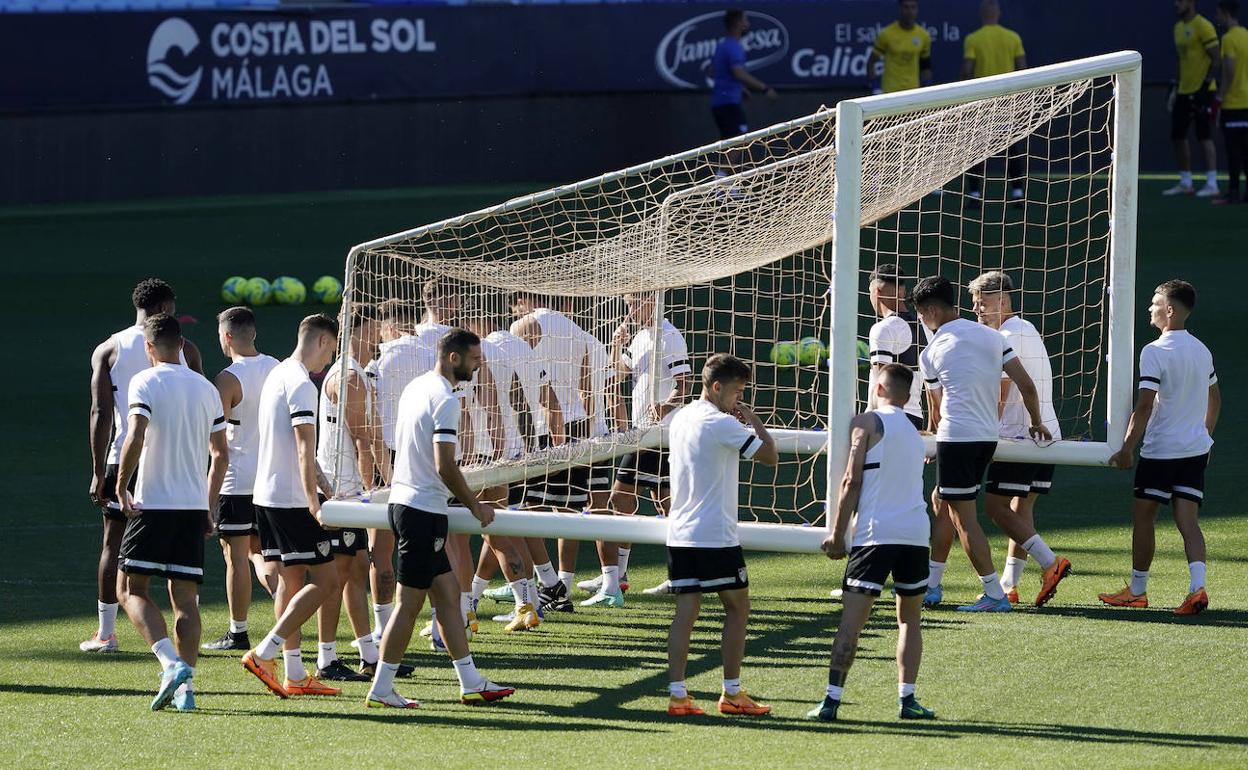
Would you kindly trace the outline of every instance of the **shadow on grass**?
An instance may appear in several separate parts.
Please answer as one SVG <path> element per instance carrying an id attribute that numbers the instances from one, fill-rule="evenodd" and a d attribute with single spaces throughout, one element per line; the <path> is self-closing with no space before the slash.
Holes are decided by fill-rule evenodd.
<path id="1" fill-rule="evenodd" d="M 952 739 L 983 736 L 1109 744 L 1139 744 L 1170 748 L 1213 748 L 1219 746 L 1248 746 L 1248 736 L 1197 733 L 1173 733 L 1080 725 L 1031 723 L 948 722 L 939 720 L 930 722 L 895 722 L 843 720 L 824 726 L 830 732 L 899 735 L 915 737 Z"/>

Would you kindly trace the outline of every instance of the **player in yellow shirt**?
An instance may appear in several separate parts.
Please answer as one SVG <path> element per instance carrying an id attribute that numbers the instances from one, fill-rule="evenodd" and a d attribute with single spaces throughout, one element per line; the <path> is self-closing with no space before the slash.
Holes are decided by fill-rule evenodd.
<path id="1" fill-rule="evenodd" d="M 1199 197 L 1212 197 L 1218 195 L 1217 180 L 1216 150 L 1211 135 L 1212 118 L 1215 111 L 1216 82 L 1220 61 L 1217 34 L 1211 22 L 1196 12 L 1196 0 L 1175 0 L 1174 5 L 1178 20 L 1173 28 L 1178 60 L 1178 82 L 1171 94 L 1171 135 L 1180 172 L 1180 182 L 1164 191 L 1163 195 L 1189 195 L 1194 193 Z M 1198 192 L 1193 189 L 1188 132 L 1189 126 L 1194 128 L 1197 139 L 1202 147 L 1206 164 L 1206 183 Z"/>
<path id="2" fill-rule="evenodd" d="M 898 20 L 881 30 L 874 43 L 867 62 L 868 88 L 871 93 L 888 93 L 916 88 L 931 81 L 931 37 L 925 28 L 917 23 L 918 13 L 918 0 L 898 0 Z M 881 59 L 884 63 L 882 78 L 877 82 L 875 78 L 876 66 Z"/>
<path id="3" fill-rule="evenodd" d="M 1214 204 L 1248 202 L 1248 190 L 1241 193 L 1240 172 L 1248 172 L 1248 31 L 1239 24 L 1239 0 L 1219 0 L 1217 16 L 1219 24 L 1226 30 L 1221 42 L 1222 67 L 1218 94 L 1222 104 L 1221 123 L 1228 160 L 1229 182 L 1226 198 L 1214 198 Z"/>
<path id="4" fill-rule="evenodd" d="M 964 55 L 961 72 L 962 79 L 977 78 L 1007 73 L 1026 68 L 1026 57 L 1021 38 L 1017 33 L 1000 25 L 1001 12 L 998 0 L 982 0 L 980 7 L 981 27 L 967 36 L 964 42 Z M 1007 177 L 1011 200 L 1020 202 L 1025 200 L 1023 159 L 1026 147 L 1024 141 L 1009 148 L 1007 155 Z M 969 202 L 975 206 L 981 199 L 981 185 L 986 177 L 987 167 L 986 161 L 966 175 L 966 186 Z"/>

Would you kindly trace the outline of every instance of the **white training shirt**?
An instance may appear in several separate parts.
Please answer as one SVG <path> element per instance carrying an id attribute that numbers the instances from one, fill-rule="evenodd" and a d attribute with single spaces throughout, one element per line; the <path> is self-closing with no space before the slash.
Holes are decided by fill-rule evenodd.
<path id="1" fill-rule="evenodd" d="M 616 374 L 606 346 L 591 333 L 584 331 L 584 336 L 588 358 L 590 393 L 588 408 L 591 422 L 589 438 L 605 437 L 610 431 L 608 419 L 606 391 L 609 383 Z"/>
<path id="2" fill-rule="evenodd" d="M 457 438 L 460 416 L 460 400 L 454 392 L 451 383 L 435 370 L 416 378 L 404 390 L 399 403 L 396 428 L 396 452 L 393 482 L 389 501 L 430 513 L 447 514 L 451 494 L 437 471 L 435 452 L 435 443 L 458 444 Z"/>
<path id="3" fill-rule="evenodd" d="M 394 434 L 398 402 L 405 387 L 420 374 L 431 369 L 433 365 L 429 360 L 427 350 L 421 346 L 420 338 L 413 334 L 379 344 L 378 357 L 369 365 L 375 369 L 376 378 L 376 402 L 378 418 L 382 426 L 384 444 L 391 449 L 395 449 Z"/>
<path id="4" fill-rule="evenodd" d="M 1033 324 L 1016 315 L 1003 322 L 999 330 L 1015 353 L 1036 386 L 1043 425 L 1049 430 L 1054 440 L 1060 440 L 1061 434 L 1053 402 L 1053 377 L 1050 360 L 1042 337 Z M 1001 416 L 1000 437 L 1017 439 L 1028 438 L 1030 418 L 1017 386 L 1011 383 Z M 1003 372 L 1002 379 L 1009 379 Z"/>
<path id="5" fill-rule="evenodd" d="M 549 434 L 544 411 L 541 404 L 541 387 L 549 381 L 548 373 L 534 354 L 534 352 L 525 341 L 505 330 L 492 333 L 485 338 L 495 345 L 501 352 L 501 371 L 505 372 L 509 368 L 519 380 L 524 403 L 530 415 L 534 438 Z M 512 407 L 509 388 L 506 409 L 510 410 L 512 422 L 519 428 L 519 416 Z M 496 376 L 496 383 L 501 379 Z M 511 378 L 507 377 L 509 383 Z"/>
<path id="6" fill-rule="evenodd" d="M 316 425 L 318 392 L 303 364 L 294 358 L 287 358 L 271 371 L 262 388 L 258 410 L 259 440 L 257 474 L 253 492 L 253 504 L 270 508 L 307 509 L 309 504 L 303 486 L 294 428 L 300 425 Z"/>
<path id="7" fill-rule="evenodd" d="M 119 463 L 121 449 L 128 431 L 128 409 L 126 400 L 131 380 L 136 374 L 151 367 L 151 363 L 146 354 L 143 325 L 135 325 L 110 335 L 115 347 L 114 362 L 110 369 L 110 379 L 114 397 L 113 438 L 107 458 L 107 463 L 114 464 Z M 182 364 L 186 364 L 185 355 L 180 352 L 179 357 Z"/>
<path id="8" fill-rule="evenodd" d="M 651 406 L 657 403 L 661 404 L 671 399 L 676 389 L 676 377 L 691 373 L 688 349 L 683 335 L 667 319 L 660 321 L 660 339 L 662 354 L 658 368 L 657 398 L 652 396 L 651 363 L 654 350 L 653 337 L 650 327 L 640 328 L 622 355 L 624 362 L 633 373 L 631 414 L 633 427 L 641 427 L 652 423 Z"/>
<path id="9" fill-rule="evenodd" d="M 262 353 L 255 356 L 241 357 L 224 369 L 240 382 L 241 396 L 239 403 L 232 408 L 230 417 L 227 421 L 227 439 L 229 446 L 229 465 L 220 494 L 233 495 L 252 495 L 257 469 L 259 440 L 258 414 L 260 395 L 265 381 L 270 373 L 280 362 L 273 357 Z"/>
<path id="10" fill-rule="evenodd" d="M 879 417 L 884 435 L 866 452 L 860 495 L 849 547 L 892 544 L 928 547 L 930 535 L 930 523 L 923 491 L 924 445 L 919 432 L 907 417 L 905 411 L 889 405 L 884 405 L 868 413 Z"/>
<path id="11" fill-rule="evenodd" d="M 1147 426 L 1140 457 L 1152 459 L 1174 459 L 1198 456 L 1209 452 L 1214 443 L 1207 430 L 1205 420 L 1208 407 L 1209 388 L 1218 382 L 1209 348 L 1185 330 L 1164 331 L 1158 339 L 1146 345 L 1141 351 L 1139 369 L 1140 377 L 1139 388 L 1157 391 L 1153 411 Z"/>
<path id="12" fill-rule="evenodd" d="M 583 364 L 587 353 L 583 329 L 562 313 L 542 307 L 531 314 L 537 321 L 541 331 L 541 338 L 533 350 L 536 357 L 549 376 L 549 382 L 561 409 L 564 425 L 587 418 L 587 412 L 579 390 Z"/>
<path id="13" fill-rule="evenodd" d="M 467 454 L 489 457 L 494 457 L 494 442 L 490 430 L 490 419 L 493 415 L 486 409 L 481 394 L 479 381 L 482 369 L 487 369 L 492 377 L 494 394 L 503 432 L 502 459 L 513 459 L 523 453 L 523 444 L 520 433 L 517 414 L 511 402 L 511 387 L 517 375 L 517 368 L 524 365 L 524 360 L 515 360 L 509 356 L 512 351 L 499 342 L 497 337 L 490 335 L 480 339 L 484 363 L 468 382 L 459 384 L 465 399 L 464 407 L 468 409 L 471 417 L 472 435 L 460 443 L 468 446 L 462 451 Z M 530 350 L 519 338 L 515 338 L 525 350 Z"/>
<path id="14" fill-rule="evenodd" d="M 740 542 L 737 530 L 739 494 L 739 461 L 753 457 L 763 445 L 763 441 L 732 415 L 723 412 L 706 399 L 699 399 L 676 411 L 669 428 L 669 448 L 671 471 L 671 502 L 666 540 L 668 546 L 718 548 L 737 546 Z"/>
<path id="15" fill-rule="evenodd" d="M 327 386 L 330 378 L 339 379 L 341 374 L 341 361 L 336 361 L 332 366 L 320 391 L 316 462 L 333 490 L 335 497 L 361 494 L 365 486 L 360 474 L 355 443 L 346 426 L 340 423 L 338 403 L 330 400 Z M 364 407 L 366 415 L 372 414 L 373 405 L 372 382 L 356 359 L 352 357 L 348 361 L 348 367 L 359 379 L 364 391 Z M 339 399 L 347 389 L 344 385 L 339 385 Z"/>
<path id="16" fill-rule="evenodd" d="M 226 428 L 220 397 L 214 386 L 202 376 L 183 365 L 162 363 L 135 374 L 131 379 L 128 394 L 128 415 L 141 415 L 149 419 L 139 464 L 135 503 L 147 510 L 208 510 L 208 478 L 210 434 Z"/>
<path id="17" fill-rule="evenodd" d="M 936 437 L 939 442 L 994 442 L 998 440 L 1000 425 L 998 410 L 1000 391 L 999 386 L 1003 365 L 1017 356 L 1004 336 L 994 329 L 969 320 L 959 318 L 944 324 L 935 332 L 927 346 L 920 355 L 920 372 L 928 390 L 944 390 L 941 402 L 941 416 Z"/>
<path id="18" fill-rule="evenodd" d="M 869 331 L 869 356 L 871 367 L 868 380 L 869 394 L 874 392 L 878 377 L 878 369 L 874 364 L 900 363 L 914 370 L 918 364 L 919 350 L 917 329 L 922 327 L 925 333 L 927 329 L 911 315 L 893 313 L 874 323 Z M 916 376 L 912 381 L 910 398 L 905 407 L 905 411 L 919 419 L 923 418 L 921 378 Z M 921 339 L 926 342 L 929 336 L 925 334 Z"/>

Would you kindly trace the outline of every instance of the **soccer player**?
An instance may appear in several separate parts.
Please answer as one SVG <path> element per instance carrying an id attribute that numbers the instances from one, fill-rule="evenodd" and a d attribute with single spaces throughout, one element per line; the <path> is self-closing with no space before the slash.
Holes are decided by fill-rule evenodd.
<path id="1" fill-rule="evenodd" d="M 224 430 L 226 421 L 218 394 L 207 380 L 181 363 L 183 341 L 180 324 L 172 315 L 154 314 L 143 321 L 144 351 L 153 367 L 133 374 L 128 386 L 128 426 L 114 490 L 127 521 L 120 551 L 121 595 L 126 612 L 159 661 L 162 671 L 160 687 L 150 707 L 158 711 L 173 702 L 178 710 L 194 710 L 195 704 L 191 683 L 197 660 L 201 629 L 197 587 L 203 582 L 204 535 L 212 530 L 208 512 L 214 508 L 230 457 Z M 170 638 L 162 612 L 148 595 L 151 576 L 166 578 L 174 617 L 174 642 Z M 132 500 L 129 488 L 137 469 L 138 483 Z"/>
<path id="2" fill-rule="evenodd" d="M 89 491 L 90 500 L 103 513 L 103 539 L 97 573 L 97 605 L 98 627 L 90 638 L 80 643 L 79 648 L 85 652 L 117 652 L 118 646 L 114 631 L 118 607 L 117 590 L 117 561 L 125 526 L 119 500 L 114 496 L 119 458 L 128 426 L 126 395 L 130 380 L 136 373 L 151 367 L 144 350 L 143 322 L 154 314 L 176 314 L 175 294 L 169 284 L 157 278 L 149 278 L 138 283 L 132 293 L 132 302 L 136 312 L 135 324 L 112 335 L 96 347 L 92 355 L 90 427 L 89 433 L 92 463 L 92 479 Z M 190 340 L 184 340 L 181 361 L 194 371 L 202 374 L 202 362 L 199 350 Z"/>
<path id="3" fill-rule="evenodd" d="M 676 594 L 676 613 L 668 633 L 669 717 L 704 714 L 689 694 L 684 681 L 691 634 L 700 611 L 702 592 L 717 592 L 726 613 L 722 633 L 723 689 L 718 705 L 720 713 L 757 716 L 769 713 L 771 707 L 754 701 L 741 686 L 741 669 L 744 654 L 749 609 L 748 576 L 737 531 L 740 460 L 746 458 L 775 468 L 779 458 L 776 445 L 762 422 L 740 398 L 752 377 L 749 366 L 738 358 L 723 353 L 710 356 L 702 371 L 703 396 L 677 412 L 670 425 L 672 500 L 667 532 L 668 574 L 672 592 Z"/>
<path id="4" fill-rule="evenodd" d="M 984 594 L 974 603 L 958 608 L 962 611 L 1008 611 L 1012 608 L 1000 585 L 987 538 L 977 520 L 976 501 L 985 472 L 996 450 L 1000 423 L 998 407 L 1002 370 L 1007 374 L 1022 395 L 1028 418 L 1027 434 L 1034 438 L 1051 439 L 1048 429 L 1044 427 L 1034 383 L 1004 336 L 992 329 L 959 317 L 955 287 L 944 277 L 927 277 L 918 283 L 910 299 L 923 322 L 934 334 L 920 356 L 920 370 L 928 390 L 929 420 L 936 426 L 938 531 L 934 533 L 929 585 L 939 585 L 947 555 L 938 552 L 940 520 L 954 524 L 964 549 L 984 586 Z M 1006 531 L 1017 540 L 1027 540 L 1016 531 Z"/>
<path id="5" fill-rule="evenodd" d="M 279 589 L 275 597 L 276 624 L 255 648 L 244 654 L 241 665 L 277 696 L 338 695 L 340 690 L 322 684 L 305 670 L 299 646 L 301 627 L 340 586 L 332 550 L 333 535 L 323 527 L 320 518 L 321 500 L 317 490 L 332 491 L 316 463 L 317 390 L 309 375 L 324 370 L 335 354 L 339 323 L 324 314 L 307 315 L 299 324 L 297 344 L 292 354 L 273 369 L 262 388 L 258 412 L 259 430 L 259 458 L 253 496 L 262 542 L 274 543 L 277 553 L 265 558 L 281 561 Z M 277 680 L 275 659 L 279 650 L 283 651 L 285 682 Z"/>
<path id="6" fill-rule="evenodd" d="M 1000 25 L 1001 10 L 998 0 L 982 0 L 980 7 L 981 27 L 967 36 L 964 42 L 964 55 L 961 73 L 963 79 L 984 77 L 1012 72 L 1026 68 L 1026 57 L 1021 38 L 1016 32 Z M 1021 201 L 1025 198 L 1023 160 L 1026 143 L 1020 142 L 1007 151 L 1007 182 L 1010 187 L 1010 200 Z M 967 175 L 968 195 L 973 202 L 982 199 L 981 186 L 986 176 L 987 161 Z"/>
<path id="7" fill-rule="evenodd" d="M 452 329 L 439 340 L 436 369 L 409 383 L 400 400 L 396 430 L 397 451 L 389 509 L 390 522 L 398 541 L 399 556 L 397 577 L 400 588 L 397 605 L 383 635 L 381 660 L 365 703 L 370 707 L 418 708 L 420 703 L 403 698 L 393 689 L 393 680 L 427 592 L 433 605 L 442 617 L 454 617 L 459 606 L 459 587 L 445 550 L 448 534 L 448 500 L 452 495 L 485 527 L 494 519 L 493 507 L 479 501 L 463 477 L 455 458 L 460 420 L 460 403 L 453 391 L 456 384 L 470 379 L 481 363 L 480 339 L 464 329 Z M 465 629 L 458 623 L 442 623 L 442 636 L 460 682 L 461 703 L 484 704 L 510 696 L 515 690 L 492 683 L 479 673 L 469 652 Z"/>
<path id="8" fill-rule="evenodd" d="M 1184 616 L 1199 614 L 1209 605 L 1206 587 L 1206 546 L 1198 519 L 1204 493 L 1204 475 L 1221 406 L 1220 392 L 1211 354 L 1207 347 L 1186 330 L 1186 322 L 1197 302 L 1194 286 L 1182 280 L 1170 280 L 1156 287 L 1149 309 L 1151 325 L 1160 331 L 1160 337 L 1143 348 L 1140 355 L 1138 400 L 1120 450 L 1109 460 L 1112 467 L 1131 469 L 1135 447 L 1144 439 L 1135 476 L 1132 545 L 1133 567 L 1130 581 L 1120 592 L 1099 594 L 1101 602 L 1120 607 L 1148 607 L 1147 583 L 1155 549 L 1155 520 L 1160 505 L 1170 504 L 1189 564 L 1189 593 L 1173 614 Z"/>
<path id="9" fill-rule="evenodd" d="M 931 37 L 927 30 L 917 22 L 919 9 L 917 0 L 899 0 L 897 20 L 880 31 L 869 54 L 866 69 L 869 78 L 868 89 L 871 94 L 888 93 L 917 88 L 932 81 L 931 61 Z M 881 78 L 876 79 L 877 63 L 883 60 L 883 73 Z"/>
<path id="10" fill-rule="evenodd" d="M 914 691 L 922 652 L 920 618 L 928 574 L 928 540 L 930 527 L 923 492 L 924 443 L 904 407 L 910 398 L 914 372 L 898 362 L 882 366 L 870 393 L 875 407 L 851 420 L 849 457 L 840 488 L 839 501 L 822 548 L 833 561 L 849 556 L 843 580 L 843 610 L 832 648 L 827 690 L 822 703 L 807 714 L 810 719 L 836 721 L 846 679 L 857 650 L 859 636 L 888 577 L 893 576 L 899 634 L 896 655 L 899 679 L 899 716 L 904 719 L 934 719 L 935 713 L 919 704 Z M 849 522 L 856 515 L 851 534 Z"/>
<path id="11" fill-rule="evenodd" d="M 1248 201 L 1248 189 L 1241 188 L 1240 177 L 1248 174 L 1248 32 L 1239 23 L 1239 0 L 1219 0 L 1217 19 L 1226 30 L 1221 42 L 1222 64 L 1218 100 L 1221 104 L 1221 122 L 1228 161 L 1229 181 L 1226 198 L 1215 199 L 1215 203 L 1240 203 Z"/>
<path id="12" fill-rule="evenodd" d="M 218 315 L 218 335 L 222 352 L 231 362 L 214 380 L 226 419 L 230 461 L 215 511 L 215 526 L 225 560 L 227 597 L 230 614 L 230 629 L 218 639 L 203 646 L 210 650 L 248 650 L 251 646 L 248 633 L 248 616 L 251 600 L 251 568 L 249 564 L 253 553 L 262 553 L 252 496 L 256 473 L 259 438 L 258 429 L 259 396 L 266 378 L 279 361 L 256 350 L 257 331 L 254 313 L 246 307 L 232 307 Z M 274 563 L 259 559 L 257 576 L 272 595 L 277 589 L 277 572 Z"/>
<path id="13" fill-rule="evenodd" d="M 748 17 L 743 9 L 732 9 L 725 12 L 723 18 L 726 34 L 717 45 L 710 63 L 712 82 L 711 111 L 721 139 L 728 139 L 748 132 L 748 124 L 742 104 L 746 88 L 764 94 L 773 102 L 777 97 L 776 91 L 749 73 L 746 67 L 746 53 L 741 41 L 750 28 Z"/>
<path id="14" fill-rule="evenodd" d="M 1189 195 L 1194 193 L 1199 197 L 1212 197 L 1218 195 L 1216 149 L 1211 134 L 1212 113 L 1217 110 L 1213 100 L 1217 90 L 1216 82 L 1220 60 L 1217 33 L 1212 23 L 1196 12 L 1196 0 L 1175 0 L 1174 7 L 1178 19 L 1173 27 L 1178 59 L 1178 80 L 1168 100 L 1171 113 L 1171 136 L 1179 168 L 1179 183 L 1163 191 L 1163 195 Z M 1190 149 L 1188 142 L 1188 127 L 1192 127 L 1203 150 L 1206 167 L 1206 182 L 1199 191 L 1194 191 L 1192 179 Z"/>
<path id="15" fill-rule="evenodd" d="M 895 264 L 881 264 L 869 276 L 869 296 L 872 307 L 880 318 L 869 330 L 869 356 L 871 364 L 868 388 L 868 409 L 876 408 L 876 383 L 881 369 L 891 363 L 900 363 L 913 371 L 917 369 L 920 346 L 928 341 L 928 334 L 914 313 L 906 308 L 907 285 Z M 918 430 L 923 426 L 921 387 L 917 378 L 912 378 L 911 396 L 904 405 L 904 411 Z"/>
<path id="16" fill-rule="evenodd" d="M 1013 605 L 1018 602 L 1018 587 L 1028 554 L 1033 554 L 1043 571 L 1041 589 L 1035 600 L 1035 606 L 1042 606 L 1052 598 L 1059 582 L 1071 571 L 1070 561 L 1054 554 L 1034 530 L 1034 507 L 1038 496 L 1050 493 L 1054 469 L 1053 464 L 993 462 L 988 468 L 984 510 L 1003 531 L 1011 533 L 1006 564 L 1000 584 Z M 979 276 L 969 284 L 973 309 L 980 323 L 997 330 L 1004 336 L 1035 385 L 1045 427 L 1054 439 L 1062 438 L 1052 400 L 1052 369 L 1043 339 L 1034 325 L 1014 312 L 1011 297 L 1014 287 L 1009 277 L 1000 271 L 989 271 Z M 1015 440 L 1025 436 L 1029 420 L 1019 388 L 1003 374 L 1000 393 L 1000 437 Z M 1015 540 L 1012 533 L 1018 533 L 1027 540 Z"/>

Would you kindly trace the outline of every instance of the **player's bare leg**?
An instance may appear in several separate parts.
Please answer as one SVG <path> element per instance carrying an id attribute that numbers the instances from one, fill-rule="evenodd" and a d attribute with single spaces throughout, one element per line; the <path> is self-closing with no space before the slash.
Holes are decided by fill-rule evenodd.
<path id="1" fill-rule="evenodd" d="M 344 604 L 356 640 L 366 637 L 369 633 L 366 592 L 364 587 L 367 576 L 367 555 L 361 550 L 353 554 L 336 554 L 333 562 L 341 590 L 329 594 L 317 613 L 317 677 L 322 680 L 337 681 L 368 681 L 368 677 L 359 674 L 346 667 L 337 656 L 337 631 Z"/>
<path id="2" fill-rule="evenodd" d="M 847 676 L 855 658 L 861 632 L 870 616 L 876 596 L 855 591 L 847 591 L 843 593 L 841 617 L 833 641 L 829 665 L 828 684 L 823 702 L 807 714 L 808 718 L 829 721 L 836 720 Z"/>
<path id="3" fill-rule="evenodd" d="M 943 599 L 943 575 L 957 530 L 953 521 L 949 504 L 939 498 L 937 490 L 933 490 L 931 500 L 934 513 L 931 534 L 931 549 L 929 559 L 929 583 L 923 602 L 924 606 L 934 607 L 940 604 Z"/>
<path id="4" fill-rule="evenodd" d="M 280 567 L 280 562 L 266 561 L 262 555 L 259 536 L 250 535 L 249 558 L 257 579 L 265 590 L 271 597 L 275 595 L 278 587 Z"/>
<path id="5" fill-rule="evenodd" d="M 721 634 L 721 656 L 723 668 L 723 689 L 718 705 L 719 712 L 727 714 L 753 716 L 761 716 L 771 712 L 770 706 L 755 702 L 741 685 L 741 670 L 744 657 L 750 604 L 748 587 L 717 592 L 725 611 L 725 619 Z"/>
<path id="6" fill-rule="evenodd" d="M 369 545 L 369 580 L 373 603 L 374 624 L 373 637 L 378 643 L 393 609 L 396 586 L 394 562 L 395 536 L 391 529 L 368 529 Z"/>
<path id="7" fill-rule="evenodd" d="M 1147 590 L 1148 575 L 1155 552 L 1155 521 L 1160 504 L 1152 499 L 1134 499 L 1132 514 L 1132 572 L 1129 582 L 1120 591 L 1100 593 L 1097 597 L 1104 603 L 1112 606 L 1142 608 L 1148 607 Z"/>
<path id="8" fill-rule="evenodd" d="M 1173 519 L 1182 537 L 1190 574 L 1188 594 L 1183 603 L 1174 612 L 1179 615 L 1195 615 L 1207 608 L 1208 598 L 1205 585 L 1206 559 L 1207 554 L 1205 540 L 1199 524 L 1199 505 L 1193 501 L 1175 496 L 1171 501 Z"/>
<path id="9" fill-rule="evenodd" d="M 977 602 L 958 608 L 964 611 L 1007 611 L 1011 608 L 1000 585 L 999 576 L 993 563 L 989 542 L 978 520 L 975 500 L 946 501 L 952 510 L 952 517 L 964 550 L 983 585 L 983 594 Z"/>
<path id="10" fill-rule="evenodd" d="M 113 520 L 107 517 L 102 517 L 103 524 L 101 549 L 97 570 L 97 612 L 99 619 L 97 630 L 91 637 L 79 645 L 79 649 L 86 652 L 115 652 L 118 648 L 115 629 L 117 611 L 120 607 L 118 595 L 118 566 L 121 548 L 126 522 L 122 520 Z"/>
<path id="11" fill-rule="evenodd" d="M 667 642 L 668 650 L 669 697 L 668 714 L 672 716 L 702 715 L 703 710 L 697 706 L 689 695 L 684 682 L 692 631 L 700 612 L 701 602 L 701 593 L 679 593 L 676 597 L 676 611 L 669 630 Z"/>
<path id="12" fill-rule="evenodd" d="M 1042 606 L 1050 600 L 1056 591 L 1058 583 L 1070 573 L 1070 564 L 1068 560 L 1055 554 L 1035 529 L 1031 513 L 1034 503 L 1034 493 L 1020 499 L 1028 501 L 1027 516 L 1019 516 L 1012 504 L 1016 497 L 989 493 L 985 495 L 985 511 L 993 522 L 1010 538 L 1011 542 L 1020 544 L 1024 552 L 1031 554 L 1044 571 L 1041 589 L 1035 602 L 1036 606 Z M 1007 592 L 1014 588 L 1017 582 L 1002 580 L 1001 588 Z"/>

